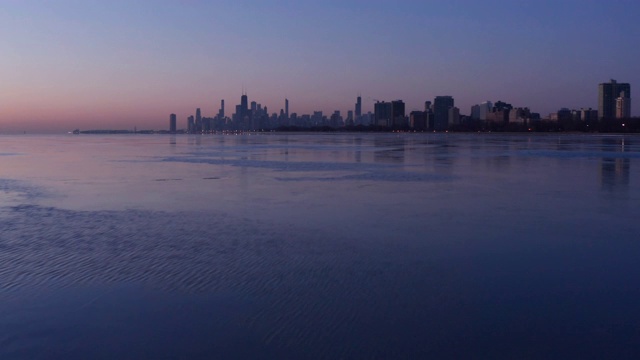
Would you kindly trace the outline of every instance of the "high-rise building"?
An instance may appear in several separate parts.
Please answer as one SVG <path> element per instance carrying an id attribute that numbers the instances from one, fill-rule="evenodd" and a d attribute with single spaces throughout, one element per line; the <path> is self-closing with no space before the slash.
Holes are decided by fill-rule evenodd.
<path id="1" fill-rule="evenodd" d="M 288 119 L 289 119 L 289 100 L 285 98 L 285 118 Z"/>
<path id="2" fill-rule="evenodd" d="M 405 127 L 405 103 L 401 100 L 396 100 L 391 102 L 385 102 L 377 101 L 374 105 L 375 120 L 374 125 L 388 127 Z"/>
<path id="3" fill-rule="evenodd" d="M 392 104 L 392 125 L 395 127 L 406 127 L 405 116 L 405 103 L 401 100 L 396 100 L 391 102 Z"/>
<path id="4" fill-rule="evenodd" d="M 189 133 L 193 133 L 194 131 L 194 118 L 192 115 L 187 118 L 187 129 Z"/>
<path id="5" fill-rule="evenodd" d="M 621 91 L 620 95 L 616 100 L 616 118 L 621 119 L 629 118 L 631 117 L 630 106 L 630 98 L 626 95 L 625 91 Z"/>
<path id="6" fill-rule="evenodd" d="M 412 111 L 410 114 L 410 122 L 409 124 L 410 128 L 414 129 L 415 130 L 422 131 L 426 130 L 428 125 L 427 120 L 427 112 L 425 111 Z"/>
<path id="7" fill-rule="evenodd" d="M 360 117 L 362 114 L 362 103 L 361 96 L 357 96 L 357 101 L 355 105 L 355 115 L 356 119 Z"/>
<path id="8" fill-rule="evenodd" d="M 448 121 L 449 119 L 449 109 L 454 107 L 454 100 L 452 96 L 437 96 L 434 100 L 433 106 L 434 120 L 434 130 L 438 131 L 442 131 L 447 129 L 449 125 Z"/>
<path id="9" fill-rule="evenodd" d="M 471 118 L 477 120 L 487 120 L 487 114 L 491 112 L 493 107 L 493 106 L 492 102 L 488 101 L 475 105 L 471 107 Z"/>
<path id="10" fill-rule="evenodd" d="M 387 127 L 391 126 L 392 122 L 393 115 L 392 110 L 392 102 L 385 102 L 377 101 L 374 105 L 374 125 Z"/>
<path id="11" fill-rule="evenodd" d="M 460 125 L 460 113 L 458 108 L 454 106 L 453 106 L 449 108 L 448 113 L 448 124 L 451 125 Z"/>
<path id="12" fill-rule="evenodd" d="M 221 119 L 225 117 L 225 105 L 224 100 L 225 99 L 221 100 L 221 104 L 219 112 L 219 116 Z"/>
<path id="13" fill-rule="evenodd" d="M 248 110 L 248 97 L 245 92 L 241 97 L 240 112 L 240 117 L 241 121 L 247 116 Z"/>
<path id="14" fill-rule="evenodd" d="M 170 127 L 169 131 L 173 133 L 175 133 L 177 130 L 177 118 L 176 114 L 170 114 Z"/>
<path id="15" fill-rule="evenodd" d="M 609 83 L 603 83 L 599 84 L 598 113 L 600 119 L 612 119 L 616 117 L 616 101 L 624 91 L 624 97 L 628 99 L 628 105 L 630 110 L 630 101 L 631 95 L 629 83 L 619 83 L 615 80 L 612 79 Z"/>
<path id="16" fill-rule="evenodd" d="M 202 119 L 200 107 L 196 109 L 195 122 L 195 131 L 201 131 L 203 127 L 202 124 Z"/>

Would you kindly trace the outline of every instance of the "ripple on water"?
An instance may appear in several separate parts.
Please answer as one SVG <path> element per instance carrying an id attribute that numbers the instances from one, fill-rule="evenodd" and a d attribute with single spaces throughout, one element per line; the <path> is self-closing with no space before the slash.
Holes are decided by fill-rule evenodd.
<path id="1" fill-rule="evenodd" d="M 54 286 L 58 288 L 129 283 L 135 283 L 170 292 L 205 293 L 233 293 L 256 304 L 250 312 L 244 313 L 238 322 L 259 336 L 265 346 L 294 350 L 302 356 L 316 355 L 332 357 L 359 354 L 377 354 L 370 344 L 374 334 L 367 330 L 368 318 L 372 316 L 390 325 L 387 330 L 391 335 L 395 326 L 414 323 L 412 319 L 399 317 L 393 310 L 400 308 L 418 318 L 429 306 L 420 295 L 426 283 L 437 287 L 440 294 L 446 294 L 445 280 L 434 276 L 434 270 L 424 261 L 389 261 L 389 255 L 377 247 L 367 248 L 321 234 L 291 227 L 282 228 L 252 220 L 234 218 L 224 214 L 170 213 L 135 210 L 119 211 L 76 211 L 30 205 L 10 207 L 10 216 L 0 219 L 3 235 L 0 241 L 0 291 L 6 295 L 27 287 Z M 351 336 L 351 346 L 342 348 L 329 345 L 339 343 L 344 336 Z M 388 336 L 381 342 L 397 342 L 403 339 Z"/>

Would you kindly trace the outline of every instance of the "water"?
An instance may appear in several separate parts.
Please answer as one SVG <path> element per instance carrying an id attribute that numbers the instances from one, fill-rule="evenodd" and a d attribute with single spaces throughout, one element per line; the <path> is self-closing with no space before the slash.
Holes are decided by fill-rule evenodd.
<path id="1" fill-rule="evenodd" d="M 278 358 L 637 358 L 640 354 L 640 267 L 636 266 L 640 255 L 640 136 L 438 134 L 267 134 L 257 135 L 0 136 L 0 359 Z"/>

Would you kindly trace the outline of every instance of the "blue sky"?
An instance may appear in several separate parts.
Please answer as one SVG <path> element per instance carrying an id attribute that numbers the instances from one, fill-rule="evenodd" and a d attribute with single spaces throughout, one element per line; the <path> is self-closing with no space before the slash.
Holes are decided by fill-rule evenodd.
<path id="1" fill-rule="evenodd" d="M 170 112 L 175 112 L 182 122 L 200 106 L 205 115 L 213 115 L 224 98 L 229 109 L 238 102 L 243 86 L 250 98 L 268 106 L 272 113 L 283 107 L 285 96 L 289 98 L 292 112 L 351 110 L 358 92 L 363 95 L 364 111 L 372 110 L 374 100 L 404 99 L 410 112 L 437 95 L 452 95 L 464 115 L 475 102 L 503 100 L 545 114 L 560 108 L 597 107 L 597 84 L 613 79 L 639 85 L 640 31 L 640 2 L 627 0 L 609 1 L 582 0 L 532 1 L 200 1 L 30 1 L 4 0 L 0 5 L 0 132 L 33 127 L 44 130 L 114 127 L 164 128 Z M 638 115 L 637 106 L 632 106 L 632 115 Z"/>

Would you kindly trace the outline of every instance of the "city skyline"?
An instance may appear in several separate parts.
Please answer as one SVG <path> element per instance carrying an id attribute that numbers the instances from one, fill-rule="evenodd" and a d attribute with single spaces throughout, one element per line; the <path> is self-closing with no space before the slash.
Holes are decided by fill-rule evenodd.
<path id="1" fill-rule="evenodd" d="M 0 30 L 6 35 L 0 43 L 4 55 L 0 61 L 0 133 L 28 131 L 65 131 L 75 128 L 166 128 L 168 114 L 176 113 L 179 129 L 198 107 L 204 116 L 216 116 L 223 98 L 235 105 L 241 89 L 277 114 L 289 102 L 289 113 L 310 114 L 319 110 L 325 113 L 353 111 L 356 96 L 361 96 L 361 113 L 373 112 L 375 100 L 404 100 L 407 114 L 424 107 L 424 101 L 451 94 L 462 114 L 469 114 L 471 106 L 487 101 L 504 101 L 545 115 L 563 108 L 598 108 L 597 85 L 613 78 L 634 85 L 640 78 L 635 68 L 640 51 L 631 45 L 640 33 L 640 29 L 632 17 L 640 7 L 635 1 L 562 1 L 555 2 L 453 1 L 445 4 L 405 1 L 391 7 L 376 1 L 327 2 L 322 4 L 241 2 L 121 2 L 97 3 L 62 1 L 54 3 L 32 1 L 0 4 Z M 638 116 L 638 107 L 631 106 L 631 116 Z M 380 21 L 388 17 L 399 21 Z"/>

